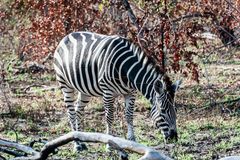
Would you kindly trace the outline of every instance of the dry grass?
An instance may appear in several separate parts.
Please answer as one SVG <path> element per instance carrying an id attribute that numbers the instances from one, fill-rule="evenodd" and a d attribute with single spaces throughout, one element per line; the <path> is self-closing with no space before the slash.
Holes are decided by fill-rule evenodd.
<path id="1" fill-rule="evenodd" d="M 163 145 L 163 136 L 152 127 L 151 119 L 149 117 L 149 101 L 139 95 L 136 103 L 135 121 L 134 122 L 138 142 L 157 148 L 175 159 L 179 159 L 183 160 L 190 159 L 216 159 L 228 155 L 235 155 L 240 154 L 240 122 L 239 118 L 240 114 L 240 102 L 232 104 L 228 103 L 211 106 L 210 103 L 228 101 L 239 97 L 240 93 L 240 68 L 239 59 L 236 59 L 230 63 L 222 64 L 215 63 L 206 65 L 207 71 L 202 70 L 201 80 L 199 84 L 190 80 L 184 80 L 182 87 L 176 97 L 177 103 L 181 104 L 178 109 L 178 123 L 179 141 L 175 144 Z M 1 98 L 0 113 L 9 113 L 9 103 L 12 113 L 4 116 L 0 119 L 0 137 L 15 141 L 17 133 L 19 142 L 23 143 L 27 143 L 38 137 L 50 140 L 69 131 L 67 120 L 66 111 L 63 102 L 61 93 L 58 89 L 42 91 L 43 86 L 57 86 L 55 82 L 53 73 L 36 74 L 24 73 L 18 73 L 15 65 L 9 63 L 10 61 L 16 63 L 12 59 L 13 57 L 7 58 L 4 55 L 6 71 L 5 82 L 1 84 L 0 100 Z M 98 144 L 88 144 L 89 150 L 82 153 L 78 154 L 72 152 L 72 143 L 60 148 L 58 154 L 52 156 L 51 159 L 64 159 L 68 158 L 75 159 L 108 159 L 109 155 L 105 153 L 105 146 Z M 86 131 L 97 132 L 105 132 L 104 114 L 100 99 L 94 98 L 86 109 L 86 118 L 85 123 Z M 126 129 L 123 112 L 122 99 L 119 99 L 117 111 L 115 115 L 114 134 L 118 136 L 125 137 Z M 132 154 L 130 159 L 137 159 L 138 155 Z M 37 85 L 26 90 L 28 86 L 36 83 Z M 7 95 L 7 101 L 4 96 Z"/>

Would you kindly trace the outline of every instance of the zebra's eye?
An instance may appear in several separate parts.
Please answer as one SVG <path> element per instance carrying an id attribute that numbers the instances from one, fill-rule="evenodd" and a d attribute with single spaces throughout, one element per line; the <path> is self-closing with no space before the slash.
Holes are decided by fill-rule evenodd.
<path id="1" fill-rule="evenodd" d="M 177 109 L 174 105 L 174 109 L 177 114 Z"/>

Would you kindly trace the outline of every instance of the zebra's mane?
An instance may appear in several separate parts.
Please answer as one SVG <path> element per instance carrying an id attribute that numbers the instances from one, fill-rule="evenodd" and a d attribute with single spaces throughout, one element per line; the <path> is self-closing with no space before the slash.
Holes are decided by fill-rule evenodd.
<path id="1" fill-rule="evenodd" d="M 149 62 L 155 69 L 158 74 L 162 75 L 162 80 L 165 84 L 166 85 L 166 89 L 170 94 L 172 96 L 174 95 L 174 91 L 172 86 L 173 84 L 173 83 L 168 75 L 162 71 L 161 67 L 160 66 L 157 62 L 153 57 L 148 55 L 149 54 L 144 53 L 144 54 L 148 60 L 148 64 Z M 140 46 L 139 48 L 142 53 L 142 49 Z"/>
<path id="2" fill-rule="evenodd" d="M 166 86 L 166 92 L 167 90 L 169 94 L 173 97 L 174 97 L 174 93 L 173 82 L 171 81 L 169 76 L 165 74 L 164 74 L 162 78 L 162 79 Z"/>
<path id="3" fill-rule="evenodd" d="M 161 75 L 162 79 L 162 80 L 165 84 L 166 85 L 166 89 L 171 96 L 174 96 L 174 90 L 172 84 L 173 86 L 173 83 L 168 75 L 162 70 L 160 66 L 155 59 L 155 58 L 145 53 L 142 48 L 134 43 L 130 40 L 126 38 L 124 38 L 124 39 L 133 44 L 134 44 L 134 46 L 133 50 L 139 50 L 138 54 L 141 54 L 143 52 L 144 55 L 147 59 L 148 63 L 152 65 L 156 72 L 160 75 Z"/>
<path id="4" fill-rule="evenodd" d="M 155 68 L 157 73 L 161 75 L 164 75 L 164 73 L 161 69 L 161 68 L 155 59 L 156 58 L 154 58 L 151 56 L 145 53 L 144 51 L 140 46 L 133 42 L 129 39 L 122 37 L 123 38 L 129 42 L 133 44 L 134 44 L 134 46 L 133 50 L 136 51 L 134 50 L 139 50 L 138 54 L 141 54 L 143 52 L 145 57 L 148 59 L 148 63 L 152 65 L 153 67 L 154 68 Z"/>

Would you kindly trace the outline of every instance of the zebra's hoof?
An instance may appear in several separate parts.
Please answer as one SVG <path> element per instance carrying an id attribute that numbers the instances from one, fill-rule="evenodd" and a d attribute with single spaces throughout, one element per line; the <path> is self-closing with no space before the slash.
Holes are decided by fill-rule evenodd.
<path id="1" fill-rule="evenodd" d="M 136 140 L 135 136 L 130 136 L 132 137 L 128 137 L 128 140 L 136 142 Z"/>
<path id="2" fill-rule="evenodd" d="M 74 147 L 76 152 L 80 152 L 86 150 L 88 150 L 87 146 L 85 145 L 87 144 L 81 143 L 77 144 L 76 143 L 75 147 Z"/>

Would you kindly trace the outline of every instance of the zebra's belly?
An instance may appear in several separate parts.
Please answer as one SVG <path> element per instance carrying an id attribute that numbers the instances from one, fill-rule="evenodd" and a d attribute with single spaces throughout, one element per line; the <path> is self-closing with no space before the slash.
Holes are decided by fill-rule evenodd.
<path id="1" fill-rule="evenodd" d="M 108 84 L 113 83 L 111 84 L 115 83 L 111 81 L 106 82 L 102 82 L 105 84 L 101 84 L 104 86 L 102 86 L 98 83 L 102 80 L 95 79 L 97 83 L 96 84 L 90 83 L 89 84 L 90 80 L 86 81 L 79 81 L 79 84 L 73 86 L 77 91 L 83 94 L 96 97 L 102 97 L 104 95 L 104 91 L 108 90 L 107 91 L 108 93 L 111 92 L 112 96 L 117 97 L 123 95 L 131 94 L 135 91 L 132 90 L 125 91 L 117 89 L 122 87 L 121 86 L 114 84 L 116 86 L 112 87 L 113 86 Z"/>
<path id="2" fill-rule="evenodd" d="M 79 92 L 86 95 L 97 97 L 101 97 L 104 95 L 104 91 L 111 92 L 112 96 L 116 97 L 118 96 L 130 94 L 135 91 L 131 90 L 127 90 L 119 89 L 123 87 L 119 84 L 117 84 L 113 81 L 108 81 L 106 82 L 101 79 L 100 80 L 96 78 L 96 79 L 91 80 L 86 77 L 76 83 L 72 83 L 72 86 Z"/>
<path id="3" fill-rule="evenodd" d="M 73 85 L 74 88 L 79 92 L 83 94 L 96 97 L 100 97 L 103 96 L 103 92 L 99 85 L 99 84 L 96 83 L 89 79 L 85 79 L 87 80 L 78 81 L 78 83 Z"/>

